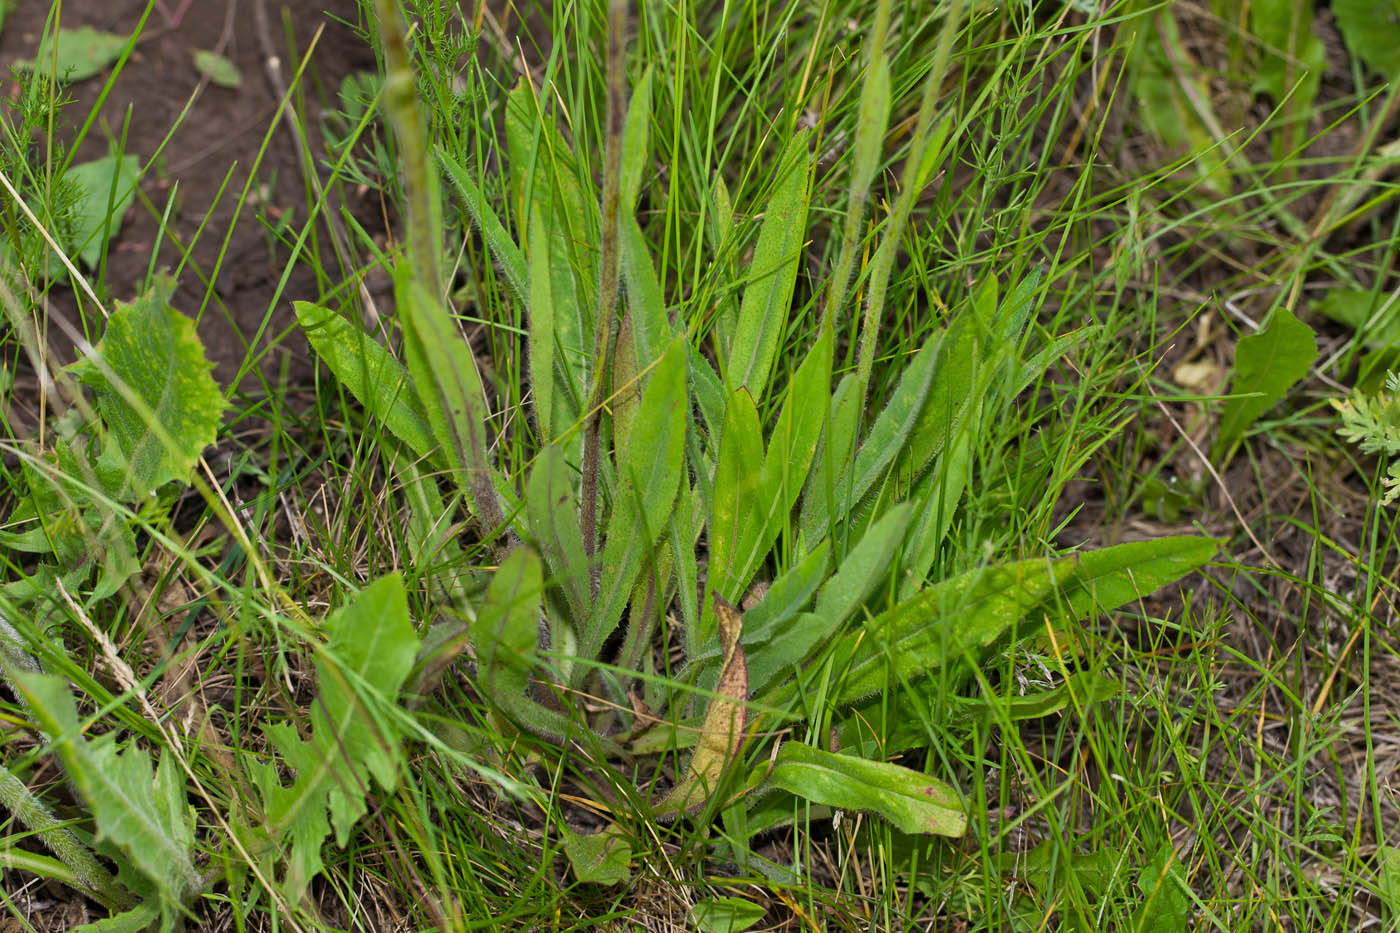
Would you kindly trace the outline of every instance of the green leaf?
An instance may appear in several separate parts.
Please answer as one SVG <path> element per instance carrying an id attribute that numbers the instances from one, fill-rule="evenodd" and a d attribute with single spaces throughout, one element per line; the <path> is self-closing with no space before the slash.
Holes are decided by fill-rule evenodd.
<path id="1" fill-rule="evenodd" d="M 14 681 L 43 731 L 53 738 L 53 750 L 64 765 L 65 772 L 91 809 L 97 828 L 97 839 L 112 841 L 141 873 L 156 885 L 163 903 L 170 907 L 183 906 L 202 884 L 193 862 L 194 832 L 188 818 L 182 775 L 173 755 L 166 755 L 154 770 L 149 754 L 137 746 L 119 750 L 114 732 L 91 741 L 85 741 L 74 701 L 64 680 L 56 676 L 15 672 Z"/>
<path id="2" fill-rule="evenodd" d="M 1350 52 L 1371 70 L 1388 80 L 1400 77 L 1400 0 L 1334 0 L 1331 7 L 1338 28 Z"/>
<path id="3" fill-rule="evenodd" d="M 699 933 L 741 933 L 762 921 L 766 915 L 766 910 L 762 906 L 739 898 L 729 897 L 718 897 L 703 900 L 695 904 L 692 911 L 692 919 Z"/>
<path id="4" fill-rule="evenodd" d="M 555 393 L 556 425 L 571 425 L 581 417 L 585 395 L 591 380 L 593 309 L 596 302 L 597 231 L 599 227 L 597 199 L 585 196 L 582 180 L 586 177 L 570 146 L 545 113 L 530 84 L 522 79 L 507 97 L 505 125 L 510 173 L 510 202 L 521 210 L 521 229 L 536 211 L 544 225 L 544 238 L 553 300 L 551 316 L 556 348 L 555 364 L 559 383 Z"/>
<path id="5" fill-rule="evenodd" d="M 1220 542 L 1214 539 L 1191 536 L 1174 536 L 1117 545 L 1109 548 L 1078 552 L 1079 566 L 1068 579 L 1060 597 L 1066 619 L 1076 622 L 1090 618 L 1094 613 L 1110 611 L 1144 597 L 1200 568 L 1219 551 Z"/>
<path id="6" fill-rule="evenodd" d="M 331 642 L 315 659 L 321 696 L 310 707 L 312 739 L 303 740 L 294 724 L 282 721 L 265 729 L 269 742 L 296 776 L 291 786 L 284 786 L 277 764 L 247 759 L 248 769 L 263 801 L 266 829 L 271 839 L 286 839 L 290 851 L 284 885 L 287 898 L 296 903 L 322 868 L 321 846 L 334 828 L 337 845 L 344 846 L 354 825 L 367 811 L 365 799 L 370 777 L 386 792 L 392 792 L 398 781 L 402 735 L 396 717 L 386 709 L 396 702 L 417 654 L 418 640 L 409 617 L 402 579 L 395 573 L 375 582 L 327 619 L 324 628 Z"/>
<path id="7" fill-rule="evenodd" d="M 675 338 L 654 370 L 641 402 L 634 429 L 636 439 L 619 469 L 620 481 L 607 526 L 601 562 L 603 583 L 592 626 L 581 636 L 580 653 L 591 660 L 597 658 L 605 640 L 618 623 L 645 556 L 669 524 L 670 516 L 685 471 L 684 448 L 689 409 L 686 387 L 686 342 L 683 334 Z"/>
<path id="8" fill-rule="evenodd" d="M 620 202 L 621 210 L 629 216 L 636 205 L 643 175 L 650 157 L 650 141 L 649 134 L 652 111 L 652 92 L 653 68 L 649 65 L 641 79 L 632 90 L 624 125 L 621 149 Z"/>
<path id="9" fill-rule="evenodd" d="M 1377 864 L 1378 886 L 1382 901 L 1392 921 L 1400 916 L 1400 848 L 1383 844 L 1377 850 Z"/>
<path id="10" fill-rule="evenodd" d="M 241 88 L 243 82 L 241 73 L 235 64 L 228 58 L 211 51 L 196 49 L 193 53 L 194 64 L 198 72 L 209 77 L 211 82 L 224 88 L 235 89 Z"/>
<path id="11" fill-rule="evenodd" d="M 96 160 L 71 166 L 63 176 L 65 181 L 74 184 L 80 193 L 72 207 L 72 227 L 64 245 L 76 251 L 84 264 L 93 269 L 99 264 L 103 248 L 120 230 L 125 214 L 134 202 L 139 172 L 139 160 L 133 155 L 109 155 Z"/>
<path id="12" fill-rule="evenodd" d="M 105 465 L 125 471 L 124 497 L 135 500 L 171 480 L 186 480 L 204 448 L 213 442 L 226 403 L 211 375 L 213 365 L 207 359 L 193 323 L 167 304 L 176 283 L 160 276 L 153 288 L 130 304 L 119 304 L 93 354 L 70 368 L 93 392 L 96 406 L 108 430 L 109 443 L 103 454 Z"/>
<path id="13" fill-rule="evenodd" d="M 824 536 L 834 524 L 846 518 L 852 505 L 860 500 L 900 452 L 924 409 L 939 359 L 942 342 L 936 335 L 927 340 L 905 369 L 897 388 L 871 428 L 848 472 L 837 481 L 834 490 L 835 502 L 831 503 L 821 489 L 815 489 L 804 503 L 802 526 L 805 541 L 814 542 Z"/>
<path id="14" fill-rule="evenodd" d="M 1297 113 L 1311 112 L 1326 61 L 1326 54 L 1322 43 L 1313 32 L 1313 14 L 1311 5 L 1288 0 L 1253 0 L 1249 8 L 1251 30 L 1263 45 L 1263 57 L 1256 79 L 1256 87 L 1261 89 L 1277 103 L 1289 98 Z"/>
<path id="15" fill-rule="evenodd" d="M 34 70 L 50 78 L 54 77 L 71 82 L 83 81 L 100 73 L 120 57 L 129 40 L 127 36 L 100 31 L 88 26 L 59 29 L 56 35 L 46 34 L 34 59 L 17 62 L 16 67 Z"/>
<path id="16" fill-rule="evenodd" d="M 1188 928 L 1191 914 L 1191 901 L 1185 890 L 1185 882 L 1180 877 L 1180 865 L 1170 841 L 1164 842 L 1142 871 L 1137 883 L 1144 897 L 1134 913 L 1129 928 L 1135 933 L 1175 933 Z"/>
<path id="17" fill-rule="evenodd" d="M 578 501 L 571 475 L 560 449 L 552 445 L 543 450 L 537 458 L 531 474 L 525 504 L 530 531 L 550 569 L 552 582 L 561 589 L 577 626 L 591 617 L 590 573 L 580 530 Z"/>
<path id="18" fill-rule="evenodd" d="M 293 305 L 299 322 L 313 349 L 327 364 L 335 376 L 365 408 L 418 456 L 441 463 L 441 448 L 434 436 L 421 401 L 408 378 L 407 370 L 382 345 L 332 309 L 305 301 L 295 301 Z"/>
<path id="19" fill-rule="evenodd" d="M 898 765 L 827 752 L 799 742 L 783 743 L 767 782 L 809 801 L 843 809 L 873 811 L 886 818 L 897 829 L 903 832 L 959 837 L 966 831 L 967 820 L 962 803 L 954 790 L 944 783 L 919 772 Z"/>
<path id="20" fill-rule="evenodd" d="M 478 681 L 486 697 L 504 708 L 509 714 L 516 711 L 516 701 L 525 695 L 538 639 L 537 623 L 543 588 L 540 560 L 528 547 L 516 547 L 493 576 L 476 622 L 469 630 L 478 665 Z"/>
<path id="21" fill-rule="evenodd" d="M 990 643 L 1018 623 L 1025 613 L 1048 595 L 1078 565 L 1074 558 L 1056 560 L 1034 559 L 977 569 L 945 580 L 867 622 L 862 630 L 842 636 L 834 652 L 834 669 L 847 672 L 834 689 L 834 701 L 845 703 L 878 693 L 893 685 L 919 677 L 958 661 Z"/>
<path id="22" fill-rule="evenodd" d="M 1211 458 L 1218 462 L 1229 456 L 1235 444 L 1254 421 L 1283 397 L 1288 388 L 1306 375 L 1317 355 L 1317 344 L 1312 330 L 1293 315 L 1287 308 L 1279 307 L 1263 332 L 1240 339 L 1237 347 L 1232 393 L 1251 397 L 1235 397 L 1227 403 Z"/>
<path id="23" fill-rule="evenodd" d="M 791 302 L 805 238 L 809 178 L 808 133 L 804 129 L 790 141 L 778 163 L 777 180 L 765 210 L 731 346 L 725 358 L 725 386 L 731 393 L 745 386 L 754 398 L 765 398 L 774 355 L 792 312 Z"/>
<path id="24" fill-rule="evenodd" d="M 1400 349 L 1400 296 L 1390 295 L 1372 290 L 1334 288 L 1329 290 L 1322 299 L 1313 303 L 1312 309 L 1323 314 L 1332 320 L 1352 328 L 1365 342 L 1368 347 L 1375 349 Z"/>
<path id="25" fill-rule="evenodd" d="M 771 503 L 762 501 L 761 488 L 764 453 L 761 430 L 753 400 L 748 390 L 741 387 L 729 395 L 714 480 L 713 511 L 709 521 L 710 559 L 708 590 L 730 601 L 738 600 L 758 564 L 766 554 L 760 553 L 760 543 Z M 703 632 L 701 642 L 709 641 L 709 632 Z"/>
<path id="26" fill-rule="evenodd" d="M 556 389 L 556 367 L 555 310 L 546 225 L 538 210 L 532 210 L 527 227 L 529 248 L 528 255 L 529 287 L 528 299 L 529 315 L 529 367 L 536 426 L 542 440 L 548 443 L 568 427 L 563 410 L 556 412 L 554 401 Z"/>
<path id="27" fill-rule="evenodd" d="M 506 520 L 499 498 L 495 473 L 488 456 L 486 431 L 488 422 L 484 390 L 477 364 L 469 346 L 439 296 L 430 295 L 412 278 L 407 259 L 396 269 L 396 294 L 404 335 L 404 345 L 412 383 L 422 399 L 427 419 L 453 470 L 455 483 L 465 496 L 488 534 L 500 528 Z"/>
<path id="28" fill-rule="evenodd" d="M 832 329 L 828 326 L 823 328 L 820 336 L 790 381 L 782 407 L 764 456 L 760 484 L 760 501 L 772 504 L 770 516 L 766 516 L 763 533 L 757 543 L 760 551 L 767 551 L 781 530 L 807 480 L 827 414 L 825 406 L 812 401 L 827 399 L 830 383 L 834 338 Z"/>
<path id="29" fill-rule="evenodd" d="M 439 146 L 436 156 L 450 183 L 457 192 L 462 206 L 480 231 L 487 246 L 500 265 L 507 281 L 518 299 L 528 303 L 531 295 L 524 256 L 488 203 L 485 196 L 464 166 Z"/>
<path id="30" fill-rule="evenodd" d="M 609 824 L 601 832 L 587 834 L 575 832 L 566 826 L 561 826 L 561 837 L 564 849 L 577 880 L 582 883 L 612 886 L 624 883 L 631 878 L 630 865 L 632 850 L 630 842 L 620 828 L 613 824 Z"/>

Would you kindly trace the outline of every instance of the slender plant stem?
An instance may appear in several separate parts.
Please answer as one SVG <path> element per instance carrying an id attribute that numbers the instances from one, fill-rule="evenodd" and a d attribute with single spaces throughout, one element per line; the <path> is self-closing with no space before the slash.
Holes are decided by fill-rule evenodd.
<path id="1" fill-rule="evenodd" d="M 619 287 L 618 236 L 622 134 L 626 108 L 623 58 L 628 7 L 626 0 L 614 0 L 610 3 L 607 45 L 607 76 L 606 133 L 602 201 L 601 266 L 593 354 L 593 382 L 583 440 L 582 489 L 580 524 L 585 553 L 590 562 L 590 584 L 592 597 L 596 600 L 600 590 L 600 568 L 597 562 L 597 512 L 599 457 L 602 409 L 611 383 L 611 364 L 617 338 L 618 325 L 616 311 Z"/>

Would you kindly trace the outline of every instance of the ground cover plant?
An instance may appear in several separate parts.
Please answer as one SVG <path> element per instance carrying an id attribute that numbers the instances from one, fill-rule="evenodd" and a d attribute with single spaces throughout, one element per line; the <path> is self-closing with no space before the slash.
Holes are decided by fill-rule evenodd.
<path id="1" fill-rule="evenodd" d="M 233 232 L 204 267 L 215 205 L 183 236 L 180 198 L 156 199 L 165 143 L 134 139 L 100 105 L 147 40 L 189 13 L 151 3 L 119 33 L 86 28 L 57 7 L 18 69 L 0 160 L 6 429 L 0 517 L 0 657 L 6 728 L 0 772 L 6 910 L 28 928 L 359 928 L 1344 929 L 1391 922 L 1400 868 L 1390 790 L 1395 414 L 1395 70 L 1385 4 L 1045 7 L 899 3 L 672 8 L 624 4 L 455 7 L 373 0 L 353 20 L 378 68 L 323 83 L 313 50 L 258 27 L 278 105 L 266 128 L 295 138 L 304 192 L 297 210 L 272 209 L 255 170 L 227 202 L 257 215 L 276 285 L 230 382 L 221 384 L 205 316 L 182 309 L 181 283 L 216 305 Z M 105 279 L 129 218 L 157 219 L 144 281 L 114 303 Z M 199 82 L 237 92 L 248 79 L 220 50 L 187 49 Z M 263 363 L 283 343 L 311 363 L 270 376 Z M 65 97 L 85 81 L 104 88 L 86 114 Z M 106 156 L 76 159 L 90 128 L 106 134 Z"/>

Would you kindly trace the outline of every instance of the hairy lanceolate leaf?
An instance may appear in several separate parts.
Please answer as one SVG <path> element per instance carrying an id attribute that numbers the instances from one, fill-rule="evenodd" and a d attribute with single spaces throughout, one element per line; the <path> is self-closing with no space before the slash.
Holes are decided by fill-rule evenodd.
<path id="1" fill-rule="evenodd" d="M 1058 597 L 1068 619 L 1077 621 L 1089 618 L 1093 613 L 1112 610 L 1144 597 L 1200 568 L 1219 551 L 1220 542 L 1214 539 L 1192 536 L 1175 536 L 1137 542 L 1130 542 L 1103 549 L 1082 551 L 1077 554 L 1079 566 L 1067 580 Z"/>
<path id="2" fill-rule="evenodd" d="M 737 759 L 744 740 L 749 690 L 745 656 L 740 642 L 743 620 L 738 609 L 716 596 L 714 601 L 724 659 L 716 688 L 716 695 L 711 698 L 695 748 L 683 779 L 657 807 L 658 816 L 670 817 L 700 809 L 718 788 L 728 768 Z"/>
<path id="3" fill-rule="evenodd" d="M 714 482 L 713 504 L 709 526 L 710 552 L 709 591 L 730 600 L 738 600 L 753 569 L 764 555 L 757 552 L 769 503 L 762 501 L 761 488 L 763 453 L 763 441 L 756 408 L 748 390 L 741 387 L 729 395 Z M 702 634 L 702 643 L 711 635 L 708 631 Z"/>
<path id="4" fill-rule="evenodd" d="M 409 371 L 423 401 L 427 419 L 456 475 L 457 482 L 487 532 L 496 531 L 506 522 L 496 487 L 495 472 L 488 458 L 486 403 L 480 374 L 468 344 L 439 298 L 430 294 L 412 278 L 406 262 L 397 269 L 396 293 Z"/>
<path id="5" fill-rule="evenodd" d="M 754 398 L 765 398 L 773 361 L 781 335 L 785 332 L 792 311 L 791 303 L 806 230 L 807 198 L 809 172 L 808 133 L 804 129 L 791 140 L 778 162 L 776 184 L 766 206 L 734 334 L 724 365 L 725 386 L 731 393 L 744 386 Z"/>
<path id="6" fill-rule="evenodd" d="M 944 580 L 867 622 L 862 630 L 845 635 L 835 647 L 833 669 L 847 672 L 834 689 L 834 699 L 843 704 L 879 692 L 890 684 L 922 677 L 985 646 L 1011 628 L 1074 570 L 1078 561 L 1073 557 L 1056 560 L 1032 559 L 978 569 Z"/>
<path id="7" fill-rule="evenodd" d="M 630 215 L 636 204 L 644 172 L 650 156 L 650 124 L 652 113 L 652 96 L 653 68 L 649 66 L 640 81 L 632 89 L 624 126 L 621 153 L 620 204 L 623 212 Z"/>
<path id="8" fill-rule="evenodd" d="M 590 617 L 592 604 L 588 561 L 583 548 L 576 491 L 562 451 L 555 445 L 543 449 L 536 459 L 530 477 L 525 505 L 531 534 L 549 567 L 552 583 L 561 589 L 576 625 Z"/>
<path id="9" fill-rule="evenodd" d="M 524 256 L 488 203 L 485 196 L 466 168 L 440 147 L 435 154 L 451 185 L 456 191 L 463 207 L 481 232 L 483 239 L 504 272 L 505 277 L 518 299 L 528 302 L 530 297 Z"/>
<path id="10" fill-rule="evenodd" d="M 669 524 L 671 512 L 684 474 L 684 446 L 689 409 L 686 391 L 686 346 L 684 335 L 676 337 L 655 368 L 641 400 L 633 430 L 634 440 L 619 467 L 619 479 L 602 554 L 602 586 L 592 622 L 581 635 L 580 654 L 591 659 L 597 657 L 606 639 L 616 627 L 646 557 Z"/>
<path id="11" fill-rule="evenodd" d="M 591 378 L 591 340 L 596 292 L 598 210 L 595 199 L 585 196 L 582 182 L 586 177 L 567 141 L 554 125 L 528 81 L 521 80 L 509 94 L 504 113 L 510 175 L 510 203 L 520 211 L 519 228 L 524 229 L 536 215 L 543 224 L 544 258 L 550 279 L 552 300 L 549 309 L 531 309 L 531 314 L 549 314 L 556 346 L 555 426 L 573 424 L 582 414 L 583 403 Z M 532 233 L 530 247 L 537 248 Z"/>
<path id="12" fill-rule="evenodd" d="M 527 241 L 529 245 L 529 291 L 527 303 L 530 310 L 529 323 L 529 367 L 536 426 L 542 440 L 548 442 L 566 427 L 564 412 L 555 410 L 554 400 L 556 389 L 556 354 L 553 282 L 549 261 L 548 229 L 538 208 L 530 212 L 527 228 Z M 576 411 L 576 406 L 570 406 L 570 411 Z"/>
<path id="13" fill-rule="evenodd" d="M 97 838 L 110 840 L 157 889 L 166 908 L 181 908 L 200 888 L 200 876 L 193 863 L 194 840 L 183 784 L 183 776 L 173 755 L 166 755 L 154 770 L 149 754 L 137 746 L 119 749 L 115 732 L 88 742 L 84 737 L 74 701 L 65 682 L 57 676 L 14 672 L 15 682 L 44 732 L 53 738 L 53 749 L 63 763 L 65 771 L 91 809 L 97 828 Z"/>
<path id="14" fill-rule="evenodd" d="M 396 702 L 418 651 L 418 639 L 411 624 L 402 579 L 396 573 L 376 581 L 357 595 L 351 603 L 329 616 L 324 626 L 331 642 L 316 659 L 320 695 L 310 709 L 311 738 L 303 741 L 294 725 L 283 721 L 267 728 L 267 738 L 296 777 L 290 786 L 283 785 L 276 763 L 250 760 L 246 764 L 262 798 L 267 832 L 271 839 L 286 840 L 290 851 L 285 881 L 285 896 L 296 903 L 322 867 L 321 848 L 333 828 L 338 845 L 344 845 L 354 824 L 366 813 L 365 797 L 371 778 L 384 790 L 393 791 L 399 775 L 401 732 L 387 708 Z"/>
<path id="15" fill-rule="evenodd" d="M 909 363 L 902 376 L 898 387 L 872 426 L 848 470 L 837 479 L 829 495 L 821 478 L 816 479 L 804 502 L 802 528 L 804 538 L 811 545 L 825 536 L 832 526 L 846 517 L 852 505 L 860 500 L 900 452 L 924 409 L 940 356 L 941 338 L 934 336 L 928 340 Z"/>
<path id="16" fill-rule="evenodd" d="M 902 832 L 960 836 L 966 831 L 967 820 L 963 805 L 954 790 L 944 783 L 919 772 L 894 764 L 828 752 L 799 742 L 790 741 L 783 744 L 768 779 L 769 784 L 814 802 L 843 809 L 873 811 L 884 817 Z"/>
<path id="17" fill-rule="evenodd" d="M 293 305 L 300 324 L 314 350 L 325 361 L 342 385 L 416 455 L 429 460 L 441 459 L 441 449 L 434 436 L 422 404 L 402 364 L 372 337 L 330 308 L 305 301 L 296 301 Z"/>
<path id="18" fill-rule="evenodd" d="M 213 442 L 226 403 L 211 375 L 212 369 L 192 322 L 167 304 L 176 283 L 161 276 L 151 290 L 129 304 L 119 304 L 93 354 L 73 365 L 72 370 L 93 392 L 98 411 L 108 429 L 108 444 L 102 455 L 104 465 L 125 471 L 123 495 L 133 500 L 172 480 L 185 480 L 204 448 Z"/>
<path id="19" fill-rule="evenodd" d="M 1282 398 L 1289 387 L 1306 375 L 1317 355 L 1316 339 L 1310 327 L 1299 321 L 1287 308 L 1279 306 L 1265 329 L 1257 334 L 1242 338 L 1237 345 L 1232 393 L 1238 396 L 1228 403 L 1222 416 L 1217 438 L 1211 457 L 1217 461 L 1229 454 L 1235 443 L 1255 420 Z"/>
<path id="20" fill-rule="evenodd" d="M 800 614 L 786 626 L 784 631 L 776 633 L 748 654 L 752 690 L 760 690 L 785 672 L 789 673 L 802 664 L 853 615 L 878 584 L 890 578 L 893 558 L 903 539 L 913 510 L 907 503 L 893 507 L 871 526 L 822 588 L 813 612 Z"/>

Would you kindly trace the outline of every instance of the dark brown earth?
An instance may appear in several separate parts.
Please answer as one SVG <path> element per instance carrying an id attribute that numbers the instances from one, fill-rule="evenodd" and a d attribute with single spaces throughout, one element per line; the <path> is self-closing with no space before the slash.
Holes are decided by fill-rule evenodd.
<path id="1" fill-rule="evenodd" d="M 143 289 L 159 229 L 160 215 L 178 182 L 178 214 L 162 243 L 154 268 L 177 269 L 181 253 L 171 239 L 192 246 L 190 260 L 179 274 L 174 306 L 196 318 L 221 387 L 259 394 L 257 382 L 239 369 L 253 346 L 259 369 L 275 386 L 285 363 L 291 383 L 304 382 L 313 367 L 303 339 L 292 328 L 291 301 L 323 299 L 308 263 L 295 263 L 286 284 L 278 290 L 295 235 L 308 217 L 308 201 L 295 139 L 286 122 L 276 119 L 281 96 L 297 71 L 298 57 L 316 42 L 303 85 L 307 140 L 318 160 L 322 157 L 319 124 L 323 103 L 335 106 L 337 89 L 345 75 L 374 68 L 373 51 L 358 32 L 359 12 L 354 0 L 162 0 L 147 20 L 137 48 L 122 70 L 74 161 L 104 157 L 128 120 L 126 151 L 146 165 L 172 134 L 140 186 L 152 208 L 137 200 L 109 251 L 107 273 L 91 279 L 105 286 L 106 302 L 131 299 Z M 136 28 L 146 4 L 141 0 L 65 0 L 62 25 L 128 34 Z M 27 3 L 10 16 L 0 37 L 0 67 L 34 55 L 43 31 L 49 4 Z M 100 95 L 106 73 L 69 87 L 74 102 L 63 110 L 59 140 L 71 140 Z M 202 81 L 192 59 L 196 49 L 217 51 L 235 63 L 244 80 L 237 90 Z M 55 309 L 77 320 L 78 306 L 71 289 L 62 284 L 49 293 Z M 289 220 L 291 231 L 280 244 L 270 231 Z M 251 176 L 255 184 L 240 211 L 238 199 Z M 357 202 L 350 207 L 372 219 L 373 205 Z M 284 22 L 289 22 L 294 44 L 290 51 Z M 324 260 L 335 267 L 327 246 Z"/>

